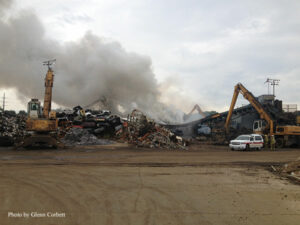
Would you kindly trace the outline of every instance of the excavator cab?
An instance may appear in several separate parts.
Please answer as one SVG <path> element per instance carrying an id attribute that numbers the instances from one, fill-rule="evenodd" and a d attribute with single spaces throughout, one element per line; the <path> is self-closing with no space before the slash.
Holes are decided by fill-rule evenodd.
<path id="1" fill-rule="evenodd" d="M 27 112 L 29 118 L 40 118 L 42 114 L 42 110 L 40 101 L 37 99 L 31 99 L 31 100 L 29 103 L 28 101 Z"/>
<path id="2" fill-rule="evenodd" d="M 262 120 L 255 120 L 253 123 L 253 132 L 257 134 L 263 133 L 262 132 L 263 129 L 262 124 Z"/>
<path id="3" fill-rule="evenodd" d="M 263 134 L 264 131 L 266 127 L 266 122 L 263 120 L 255 120 L 253 123 L 253 132 L 256 134 Z"/>

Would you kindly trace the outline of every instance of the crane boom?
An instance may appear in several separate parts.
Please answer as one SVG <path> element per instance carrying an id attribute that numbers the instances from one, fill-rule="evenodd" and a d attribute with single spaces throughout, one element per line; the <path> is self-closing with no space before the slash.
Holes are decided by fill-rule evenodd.
<path id="1" fill-rule="evenodd" d="M 235 87 L 229 111 L 226 119 L 225 128 L 228 133 L 229 129 L 229 125 L 232 115 L 239 93 L 241 93 L 245 99 L 247 99 L 250 103 L 256 110 L 259 114 L 261 119 L 263 119 L 267 121 L 270 131 L 270 135 L 274 134 L 274 123 L 270 115 L 265 111 L 263 107 L 256 99 L 251 92 L 246 89 L 241 83 L 238 83 Z"/>
<path id="2" fill-rule="evenodd" d="M 198 104 L 196 104 L 192 110 L 187 114 L 190 115 L 196 110 L 197 110 L 200 115 L 204 117 L 206 117 L 205 113 L 203 112 Z"/>

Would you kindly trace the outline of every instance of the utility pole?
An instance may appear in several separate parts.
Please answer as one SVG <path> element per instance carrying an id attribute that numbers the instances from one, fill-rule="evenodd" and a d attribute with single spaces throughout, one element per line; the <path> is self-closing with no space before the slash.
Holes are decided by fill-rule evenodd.
<path id="1" fill-rule="evenodd" d="M 5 100 L 6 102 L 5 91 L 3 95 L 3 100 L 2 107 L 3 113 L 5 110 Z"/>
<path id="2" fill-rule="evenodd" d="M 275 98 L 275 88 L 276 84 L 277 86 L 279 85 L 279 81 L 281 80 L 277 79 L 274 79 L 266 78 L 268 79 L 264 82 L 267 83 L 268 83 L 268 96 L 270 93 L 270 85 L 273 86 L 273 95 Z"/>

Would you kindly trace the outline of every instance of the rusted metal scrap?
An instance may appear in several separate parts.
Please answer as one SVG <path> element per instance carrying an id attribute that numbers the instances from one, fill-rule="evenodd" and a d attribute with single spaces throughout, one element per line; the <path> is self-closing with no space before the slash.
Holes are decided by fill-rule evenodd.
<path id="1" fill-rule="evenodd" d="M 116 115 L 111 114 L 111 112 L 107 110 L 96 111 L 87 109 L 88 110 L 83 110 L 83 107 L 77 106 L 72 109 L 74 110 L 65 111 L 57 113 L 57 115 L 59 122 L 59 127 L 61 131 L 61 138 L 65 135 L 70 128 L 75 126 L 87 129 L 93 134 L 99 137 L 107 136 L 111 137 L 115 137 L 115 132 L 119 130 L 122 126 L 122 122 L 120 117 Z"/>
<path id="2" fill-rule="evenodd" d="M 128 120 L 123 125 L 123 133 L 121 133 L 121 139 L 127 140 L 127 142 L 135 145 L 141 147 L 159 148 L 176 149 L 187 149 L 185 140 L 181 137 L 177 136 L 168 129 L 157 124 L 152 120 L 150 119 L 139 110 L 133 110 L 131 114 L 128 116 Z"/>
<path id="3" fill-rule="evenodd" d="M 0 112 L 0 146 L 10 146 L 15 144 L 16 143 L 25 136 L 25 122 L 26 118 L 24 115 L 20 115 L 12 114 L 5 112 Z"/>

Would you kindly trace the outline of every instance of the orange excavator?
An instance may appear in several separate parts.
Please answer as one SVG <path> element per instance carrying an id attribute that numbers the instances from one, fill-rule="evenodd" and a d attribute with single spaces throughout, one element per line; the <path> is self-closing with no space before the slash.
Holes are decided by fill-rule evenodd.
<path id="1" fill-rule="evenodd" d="M 29 135 L 25 137 L 21 145 L 22 147 L 39 146 L 44 146 L 57 148 L 60 144 L 60 143 L 57 137 L 58 125 L 58 121 L 56 117 L 56 111 L 51 111 L 52 95 L 52 91 L 54 79 L 54 74 L 51 65 L 57 60 L 48 60 L 42 64 L 48 66 L 48 70 L 45 79 L 45 85 L 44 106 L 42 109 L 41 104 L 38 99 L 32 99 L 28 104 L 27 110 L 28 116 L 26 123 L 26 130 Z"/>
<path id="2" fill-rule="evenodd" d="M 255 109 L 259 115 L 261 120 L 255 120 L 253 124 L 253 132 L 259 134 L 274 135 L 276 139 L 277 145 L 280 147 L 284 147 L 287 142 L 292 143 L 299 143 L 300 135 L 300 126 L 292 125 L 277 125 L 276 122 L 264 108 L 259 101 L 255 98 L 253 94 L 249 91 L 239 82 L 235 87 L 229 111 L 226 120 L 225 124 L 225 128 L 227 133 L 229 132 L 229 127 L 234 108 L 239 94 L 240 92 L 244 96 Z M 296 119 L 299 120 L 299 118 Z"/>
<path id="3" fill-rule="evenodd" d="M 203 112 L 198 104 L 196 104 L 193 109 L 192 109 L 190 113 L 189 113 L 186 115 L 191 115 L 196 109 L 198 112 L 203 118 L 206 117 L 206 114 Z"/>

